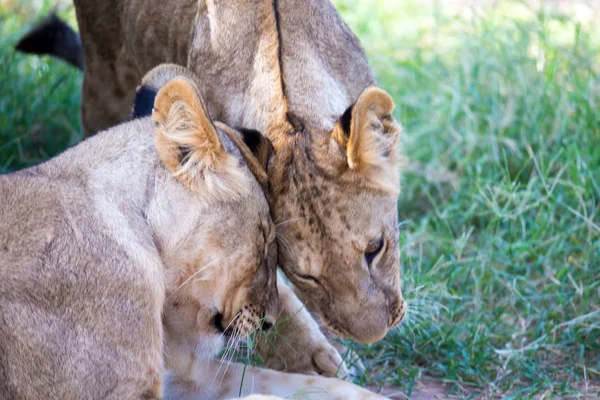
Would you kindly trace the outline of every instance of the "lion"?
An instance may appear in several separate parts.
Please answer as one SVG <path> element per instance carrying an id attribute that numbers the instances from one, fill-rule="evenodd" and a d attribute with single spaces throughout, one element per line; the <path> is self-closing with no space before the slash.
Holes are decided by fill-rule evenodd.
<path id="1" fill-rule="evenodd" d="M 156 0 L 74 0 L 80 30 L 84 63 L 81 118 L 86 135 L 129 118 L 131 93 L 144 73 L 160 63 L 169 62 L 186 66 L 198 76 L 198 87 L 205 97 L 208 110 L 214 118 L 233 127 L 244 126 L 261 132 L 273 145 L 273 155 L 267 166 L 267 196 L 279 246 L 278 264 L 307 309 L 318 315 L 319 321 L 329 332 L 367 344 L 378 341 L 404 318 L 407 308 L 401 292 L 397 218 L 397 201 L 400 191 L 398 167 L 403 163 L 398 149 L 401 128 L 392 115 L 394 103 L 390 96 L 377 86 L 360 43 L 328 0 L 241 0 L 228 2 L 175 0 L 168 3 Z M 288 346 L 275 344 L 278 356 L 267 360 L 267 366 L 294 371 L 317 371 L 327 375 L 339 373 L 339 355 L 323 357 L 324 352 L 287 351 Z M 321 348 L 327 349 L 325 338 L 314 323 L 299 322 L 284 330 L 285 339 L 302 349 L 304 343 L 322 343 Z M 279 292 L 291 289 L 278 284 Z M 284 310 L 286 315 L 293 315 L 295 310 Z"/>
<path id="2" fill-rule="evenodd" d="M 2 229 L 0 236 L 0 377 L 0 393 L 9 398 L 164 398 L 178 398 L 183 394 L 192 399 L 236 397 L 241 394 L 264 393 L 268 396 L 249 396 L 248 400 L 271 400 L 301 392 L 318 390 L 318 398 L 382 398 L 351 383 L 325 378 L 296 375 L 239 365 L 226 366 L 216 388 L 212 376 L 222 371 L 217 361 L 207 361 L 222 349 L 230 335 L 242 339 L 261 326 L 268 329 L 267 314 L 275 310 L 278 302 L 273 279 L 276 255 L 274 229 L 257 183 L 247 172 L 258 167 L 244 144 L 238 149 L 232 144 L 245 134 L 210 120 L 190 73 L 180 67 L 165 65 L 150 71 L 138 90 L 134 107 L 140 119 L 103 132 L 42 165 L 0 177 Z M 146 117 L 152 107 L 156 127 Z"/>
<path id="3" fill-rule="evenodd" d="M 275 230 L 263 192 L 236 145 L 212 121 L 194 83 L 183 76 L 172 80 L 157 93 L 152 115 L 108 129 L 43 164 L 0 177 L 0 373 L 0 392 L 3 398 L 20 399 L 60 398 L 155 399 L 163 398 L 163 376 L 170 359 L 165 362 L 163 343 L 172 348 L 171 335 L 198 332 L 180 332 L 170 324 L 169 309 L 178 307 L 174 301 L 202 300 L 196 316 L 222 338 L 229 330 L 245 335 L 263 326 L 263 320 L 277 311 Z M 224 346 L 224 339 L 215 340 L 213 346 Z"/>

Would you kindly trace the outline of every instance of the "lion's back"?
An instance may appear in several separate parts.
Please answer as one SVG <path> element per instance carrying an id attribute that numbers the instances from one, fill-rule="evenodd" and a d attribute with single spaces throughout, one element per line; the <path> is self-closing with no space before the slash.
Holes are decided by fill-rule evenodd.
<path id="1" fill-rule="evenodd" d="M 113 239 L 104 232 L 83 186 L 77 184 L 77 180 L 49 178 L 35 168 L 0 178 L 0 392 L 11 398 L 68 398 L 82 392 L 96 397 L 125 398 L 131 395 L 123 381 L 128 375 L 143 367 L 139 359 L 151 339 L 140 322 L 153 316 L 149 306 L 153 301 L 142 283 L 143 279 L 130 265 L 127 255 Z M 106 392 L 109 388 L 115 389 L 110 394 Z"/>

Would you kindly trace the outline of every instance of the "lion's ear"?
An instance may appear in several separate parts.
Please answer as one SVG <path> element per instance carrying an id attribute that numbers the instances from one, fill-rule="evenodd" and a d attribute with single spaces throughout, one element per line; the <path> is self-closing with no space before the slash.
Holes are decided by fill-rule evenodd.
<path id="1" fill-rule="evenodd" d="M 262 168 L 267 173 L 270 161 L 274 153 L 272 144 L 268 139 L 259 132 L 253 129 L 237 128 L 241 135 L 245 144 L 251 152 Z"/>
<path id="2" fill-rule="evenodd" d="M 366 175 L 373 180 L 387 188 L 393 189 L 399 184 L 397 171 L 398 161 L 397 147 L 401 129 L 399 125 L 391 115 L 395 105 L 390 95 L 378 87 L 371 87 L 364 90 L 354 105 L 350 106 L 337 122 L 333 132 L 333 139 L 345 150 L 347 163 L 350 169 Z"/>
<path id="3" fill-rule="evenodd" d="M 248 179 L 235 156 L 227 152 L 195 84 L 191 79 L 179 77 L 170 81 L 159 90 L 154 101 L 153 118 L 157 124 L 155 143 L 161 161 L 179 179 L 189 187 L 211 200 L 222 201 L 234 200 L 249 191 Z"/>
<path id="4" fill-rule="evenodd" d="M 268 187 L 268 170 L 270 162 L 274 154 L 273 147 L 270 141 L 259 132 L 253 129 L 243 128 L 239 128 L 233 129 L 220 122 L 215 122 L 215 125 L 228 136 L 231 141 L 235 144 L 249 169 L 264 189 Z"/>

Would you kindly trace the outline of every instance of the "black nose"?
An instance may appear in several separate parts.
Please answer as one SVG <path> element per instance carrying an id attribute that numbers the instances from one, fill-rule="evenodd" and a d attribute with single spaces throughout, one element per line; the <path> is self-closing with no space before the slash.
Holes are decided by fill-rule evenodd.
<path id="1" fill-rule="evenodd" d="M 218 331 L 223 333 L 224 331 L 224 329 L 222 323 L 223 315 L 220 313 L 216 313 L 213 319 L 213 323 L 216 328 Z"/>
<path id="2" fill-rule="evenodd" d="M 266 317 L 263 321 L 261 329 L 263 330 L 261 331 L 266 331 L 270 330 L 273 326 L 273 321 L 270 317 Z"/>

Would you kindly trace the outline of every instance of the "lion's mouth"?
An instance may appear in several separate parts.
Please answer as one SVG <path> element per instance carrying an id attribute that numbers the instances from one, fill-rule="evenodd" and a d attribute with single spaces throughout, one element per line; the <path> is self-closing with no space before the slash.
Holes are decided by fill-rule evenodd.
<path id="1" fill-rule="evenodd" d="M 262 313 L 250 304 L 244 306 L 241 310 L 237 312 L 233 318 L 226 324 L 224 315 L 220 312 L 217 312 L 213 318 L 212 322 L 217 331 L 225 336 L 242 338 L 259 330 L 265 331 L 270 329 L 274 323 L 272 319 L 265 317 L 260 317 L 263 313 Z"/>

